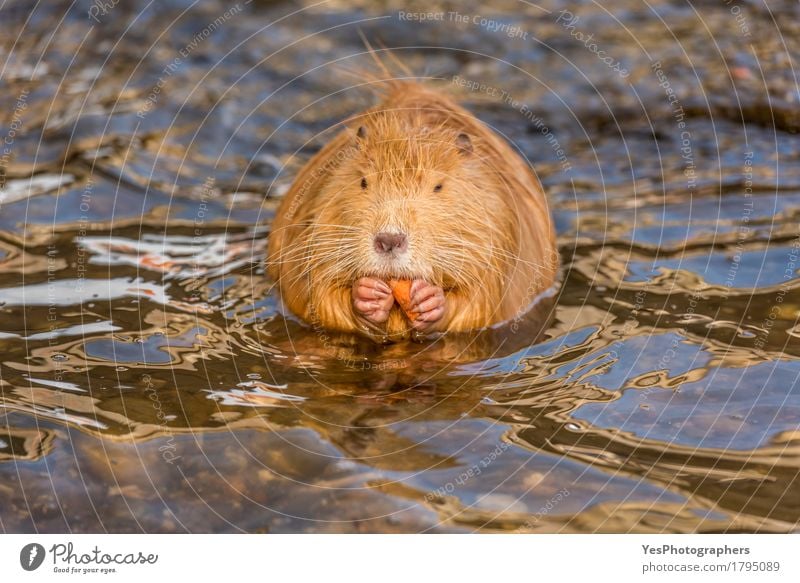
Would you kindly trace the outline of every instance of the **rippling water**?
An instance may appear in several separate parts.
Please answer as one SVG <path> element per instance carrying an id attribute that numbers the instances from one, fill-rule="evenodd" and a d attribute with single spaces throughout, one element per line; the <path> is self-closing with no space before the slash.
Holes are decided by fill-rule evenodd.
<path id="1" fill-rule="evenodd" d="M 327 2 L 301 7 L 290 2 L 177 2 L 53 3 L 30 12 L 26 2 L 2 3 L 0 159 L 0 527 L 6 531 L 435 531 L 646 532 L 793 531 L 800 519 L 800 280 L 800 117 L 796 65 L 800 35 L 797 3 L 614 2 L 613 13 L 591 2 L 572 3 L 570 16 L 553 0 L 540 3 Z M 332 135 L 336 123 L 370 103 L 353 71 L 369 64 L 358 31 L 393 48 L 410 67 L 459 99 L 505 136 L 534 164 L 548 192 L 558 227 L 564 285 L 531 316 L 511 327 L 431 343 L 381 347 L 324 334 L 282 314 L 262 264 L 272 214 L 297 169 Z M 440 10 L 441 19 L 415 23 L 405 15 Z"/>

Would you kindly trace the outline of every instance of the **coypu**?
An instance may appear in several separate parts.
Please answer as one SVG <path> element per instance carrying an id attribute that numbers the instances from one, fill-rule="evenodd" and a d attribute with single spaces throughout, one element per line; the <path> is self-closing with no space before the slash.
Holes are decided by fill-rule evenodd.
<path id="1" fill-rule="evenodd" d="M 332 330 L 362 334 L 375 339 L 401 339 L 420 333 L 462 331 L 484 328 L 522 315 L 542 291 L 553 285 L 558 265 L 553 224 L 540 183 L 528 165 L 503 139 L 448 97 L 415 81 L 381 81 L 382 102 L 345 122 L 345 128 L 302 168 L 276 212 L 268 245 L 268 267 L 289 309 L 307 322 Z M 403 312 L 392 293 L 389 280 L 411 280 L 409 311 Z"/>

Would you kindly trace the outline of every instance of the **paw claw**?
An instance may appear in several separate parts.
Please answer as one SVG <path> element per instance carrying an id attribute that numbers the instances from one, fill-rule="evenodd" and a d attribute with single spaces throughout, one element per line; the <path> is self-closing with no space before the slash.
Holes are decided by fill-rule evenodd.
<path id="1" fill-rule="evenodd" d="M 365 277 L 355 282 L 352 289 L 353 307 L 356 314 L 365 320 L 373 324 L 382 324 L 388 319 L 390 311 L 394 303 L 394 299 L 387 284 L 377 279 Z"/>
<path id="2" fill-rule="evenodd" d="M 417 315 L 411 325 L 418 331 L 424 331 L 428 330 L 437 324 L 443 318 L 445 311 L 446 301 L 443 289 L 440 287 L 432 285 L 422 280 L 416 280 L 412 285 L 412 309 Z"/>

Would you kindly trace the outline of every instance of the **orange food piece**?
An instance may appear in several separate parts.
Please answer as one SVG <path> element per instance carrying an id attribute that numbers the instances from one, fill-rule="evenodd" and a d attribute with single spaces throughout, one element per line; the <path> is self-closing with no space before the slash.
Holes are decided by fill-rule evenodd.
<path id="1" fill-rule="evenodd" d="M 412 321 L 416 319 L 418 313 L 411 311 L 411 292 L 412 280 L 395 280 L 393 279 L 388 282 L 394 297 L 408 319 Z"/>

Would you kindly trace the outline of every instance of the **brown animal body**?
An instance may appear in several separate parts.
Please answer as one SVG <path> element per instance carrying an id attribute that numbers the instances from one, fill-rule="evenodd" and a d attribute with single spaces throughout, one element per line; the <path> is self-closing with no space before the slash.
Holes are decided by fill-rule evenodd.
<path id="1" fill-rule="evenodd" d="M 509 145 L 462 107 L 438 92 L 412 81 L 386 81 L 382 103 L 348 121 L 345 128 L 303 167 L 276 213 L 268 246 L 268 271 L 278 283 L 284 303 L 305 321 L 333 330 L 360 333 L 376 338 L 406 338 L 414 330 L 422 333 L 473 330 L 521 316 L 541 292 L 553 285 L 558 265 L 552 220 L 540 184 L 529 167 Z M 402 309 L 395 300 L 388 282 L 411 281 L 408 304 Z"/>

